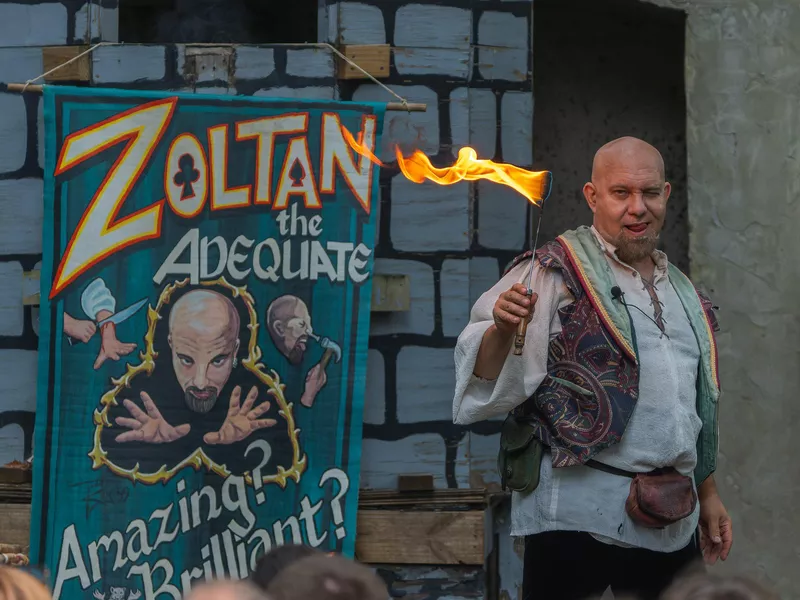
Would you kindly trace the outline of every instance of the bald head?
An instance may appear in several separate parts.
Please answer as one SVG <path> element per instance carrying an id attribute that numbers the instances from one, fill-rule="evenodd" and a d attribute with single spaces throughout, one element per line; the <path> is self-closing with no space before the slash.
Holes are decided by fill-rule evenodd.
<path id="1" fill-rule="evenodd" d="M 594 157 L 592 168 L 592 182 L 604 177 L 608 171 L 621 166 L 634 167 L 640 167 L 654 169 L 658 172 L 663 180 L 665 176 L 665 167 L 662 155 L 656 148 L 640 139 L 632 137 L 622 137 L 607 143 L 598 150 Z"/>
<path id="2" fill-rule="evenodd" d="M 588 204 L 594 214 L 593 224 L 603 238 L 616 247 L 617 257 L 635 268 L 647 268 L 657 245 L 666 214 L 666 206 L 671 190 L 670 184 L 665 181 L 665 166 L 662 156 L 656 148 L 640 139 L 629 137 L 623 137 L 607 143 L 597 151 L 593 160 L 591 181 L 585 184 L 583 191 Z"/>
<path id="3" fill-rule="evenodd" d="M 219 394 L 230 376 L 239 346 L 240 319 L 233 302 L 221 294 L 211 290 L 197 289 L 184 294 L 174 305 L 169 315 L 169 343 L 172 350 L 172 360 L 176 376 L 184 391 L 187 405 L 195 412 L 205 413 L 212 409 Z"/>
<path id="4" fill-rule="evenodd" d="M 278 350 L 287 357 L 291 364 L 296 365 L 302 362 L 307 345 L 309 334 L 313 333 L 311 318 L 307 305 L 303 300 L 293 295 L 284 295 L 275 299 L 268 308 L 266 315 L 267 328 Z"/>

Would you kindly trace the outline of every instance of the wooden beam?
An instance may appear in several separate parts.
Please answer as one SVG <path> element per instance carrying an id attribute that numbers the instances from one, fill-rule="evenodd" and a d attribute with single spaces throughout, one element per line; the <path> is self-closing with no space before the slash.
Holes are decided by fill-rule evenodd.
<path id="1" fill-rule="evenodd" d="M 372 312 L 405 312 L 410 310 L 410 281 L 408 275 L 373 274 L 372 300 L 371 309 Z"/>
<path id="2" fill-rule="evenodd" d="M 345 45 L 338 47 L 339 51 L 369 74 L 376 78 L 387 78 L 390 73 L 390 54 L 391 48 L 387 43 L 377 45 Z M 364 73 L 340 57 L 337 57 L 337 78 L 346 80 L 357 79 L 369 79 Z"/>
<path id="3" fill-rule="evenodd" d="M 23 295 L 23 305 L 30 306 L 40 306 L 40 273 L 39 269 L 34 271 L 27 271 L 23 272 L 23 281 L 22 285 Z"/>
<path id="4" fill-rule="evenodd" d="M 74 81 L 88 82 L 91 78 L 91 55 L 87 54 L 67 63 L 89 48 L 85 46 L 55 46 L 42 48 L 42 56 L 43 68 L 46 73 L 60 65 L 64 65 L 43 78 L 45 82 Z"/>
<path id="5" fill-rule="evenodd" d="M 402 511 L 360 510 L 357 519 L 356 558 L 362 562 L 372 564 L 451 564 L 484 565 L 484 511 Z"/>
<path id="6" fill-rule="evenodd" d="M 30 537 L 30 505 L 26 504 L 12 504 L 4 503 L 0 505 L 0 543 L 24 546 L 28 546 Z"/>

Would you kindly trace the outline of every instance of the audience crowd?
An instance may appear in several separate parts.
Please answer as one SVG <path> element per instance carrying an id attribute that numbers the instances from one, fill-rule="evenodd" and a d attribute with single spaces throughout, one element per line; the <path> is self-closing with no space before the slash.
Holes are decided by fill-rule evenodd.
<path id="1" fill-rule="evenodd" d="M 184 600 L 389 600 L 390 594 L 384 582 L 371 568 L 334 553 L 326 553 L 301 545 L 283 545 L 275 548 L 260 558 L 254 571 L 247 580 L 223 580 L 205 583 L 194 588 Z M 780 600 L 778 596 L 752 581 L 738 577 L 724 577 L 693 569 L 683 577 L 679 578 L 664 595 L 662 600 Z M 40 580 L 20 567 L 0 566 L 0 600 L 53 600 L 50 592 Z M 616 597 L 615 600 L 638 600 L 630 597 Z M 545 598 L 531 598 L 526 600 L 549 600 Z"/>

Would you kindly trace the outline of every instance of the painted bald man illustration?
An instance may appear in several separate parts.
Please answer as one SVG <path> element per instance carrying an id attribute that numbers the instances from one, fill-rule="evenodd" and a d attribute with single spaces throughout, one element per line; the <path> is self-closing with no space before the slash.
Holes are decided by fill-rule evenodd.
<path id="1" fill-rule="evenodd" d="M 232 301 L 218 292 L 204 289 L 189 291 L 175 303 L 169 315 L 169 332 L 167 340 L 171 351 L 171 361 L 175 376 L 183 392 L 185 406 L 193 416 L 208 415 L 217 406 L 222 392 L 237 365 L 237 353 L 239 349 L 240 318 Z M 116 436 L 117 443 L 138 442 L 157 444 L 173 442 L 188 435 L 192 429 L 192 423 L 185 422 L 175 425 L 163 416 L 159 406 L 163 399 L 154 400 L 148 392 L 142 391 L 140 395 L 144 410 L 128 399 L 122 401 L 130 416 L 119 416 L 114 419 L 116 424 L 129 430 Z M 242 388 L 238 384 L 230 394 L 225 418 L 220 428 L 203 434 L 202 441 L 208 445 L 230 444 L 244 440 L 257 430 L 275 425 L 276 420 L 260 418 L 270 409 L 270 403 L 265 400 L 257 405 L 258 389 L 254 385 L 241 403 Z"/>

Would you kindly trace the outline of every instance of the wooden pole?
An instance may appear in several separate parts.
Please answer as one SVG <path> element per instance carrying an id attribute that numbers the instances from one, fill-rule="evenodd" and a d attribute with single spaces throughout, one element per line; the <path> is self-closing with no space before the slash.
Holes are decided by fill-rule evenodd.
<path id="1" fill-rule="evenodd" d="M 424 112 L 427 110 L 427 105 L 423 103 L 408 103 L 405 105 L 400 102 L 391 102 L 386 104 L 386 111 L 393 111 Z M 6 86 L 8 92 L 14 92 L 21 93 L 24 91 L 30 93 L 42 93 L 43 86 L 38 84 L 32 84 L 25 87 L 25 84 L 21 83 L 8 83 Z"/>

